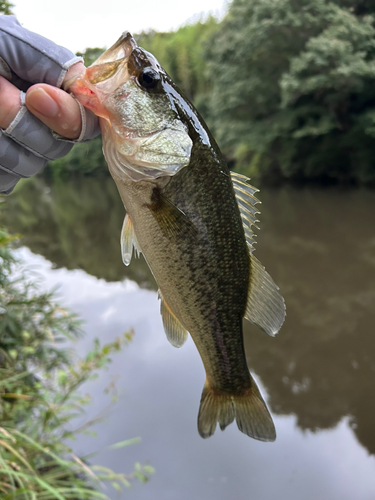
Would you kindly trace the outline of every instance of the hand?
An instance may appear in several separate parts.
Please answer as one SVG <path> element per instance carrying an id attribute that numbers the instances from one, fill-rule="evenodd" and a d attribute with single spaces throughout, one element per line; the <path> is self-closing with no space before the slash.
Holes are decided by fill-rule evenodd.
<path id="1" fill-rule="evenodd" d="M 82 60 L 69 51 L 38 35 L 22 28 L 14 16 L 2 15 L 0 19 L 0 193 L 9 193 L 20 178 L 30 176 L 40 171 L 48 161 L 64 156 L 69 152 L 75 142 L 88 141 L 100 133 L 98 119 L 90 112 L 86 110 L 70 95 L 60 89 L 64 82 L 85 70 Z"/>
<path id="2" fill-rule="evenodd" d="M 51 129 L 58 134 L 69 139 L 77 139 L 81 133 L 82 127 L 82 122 L 80 106 L 74 98 L 64 91 L 50 85 L 44 84 L 37 84 L 32 86 L 27 90 L 25 100 L 26 106 L 30 112 Z M 20 90 L 3 77 L 0 76 L 0 128 L 7 129 L 21 108 L 21 103 Z M 63 83 L 77 74 L 83 73 L 85 69 L 84 65 L 79 62 L 70 68 L 65 77 Z"/>

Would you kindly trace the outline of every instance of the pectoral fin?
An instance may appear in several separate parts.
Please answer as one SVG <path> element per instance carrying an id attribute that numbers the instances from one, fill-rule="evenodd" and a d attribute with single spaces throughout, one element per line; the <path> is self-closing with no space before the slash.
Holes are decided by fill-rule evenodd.
<path id="1" fill-rule="evenodd" d="M 126 214 L 123 224 L 121 234 L 121 248 L 122 260 L 127 267 L 130 263 L 132 257 L 133 249 L 134 248 L 137 258 L 141 252 L 139 248 L 135 234 L 133 225 L 131 220 L 128 214 Z"/>
<path id="2" fill-rule="evenodd" d="M 188 218 L 186 214 L 176 206 L 167 198 L 164 195 L 159 188 L 154 188 L 150 204 L 148 206 L 153 216 L 157 222 L 163 235 L 169 239 L 174 240 L 178 239 L 181 234 L 188 235 L 193 239 L 197 237 L 198 232 L 192 221 Z"/>
<path id="3" fill-rule="evenodd" d="M 180 348 L 186 342 L 188 335 L 187 331 L 173 313 L 164 299 L 159 289 L 159 297 L 161 301 L 160 311 L 161 313 L 164 329 L 167 337 L 170 343 L 175 347 Z"/>

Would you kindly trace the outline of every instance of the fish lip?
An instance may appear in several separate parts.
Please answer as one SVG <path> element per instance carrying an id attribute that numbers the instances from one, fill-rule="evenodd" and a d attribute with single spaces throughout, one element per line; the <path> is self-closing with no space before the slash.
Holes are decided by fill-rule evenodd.
<path id="1" fill-rule="evenodd" d="M 98 58 L 90 67 L 96 66 L 104 63 L 117 61 L 119 60 L 128 58 L 135 48 L 139 47 L 138 46 L 132 34 L 128 31 L 124 31 L 117 41 Z"/>
<path id="2" fill-rule="evenodd" d="M 120 37 L 111 48 L 110 50 L 116 46 L 126 44 L 132 47 L 132 49 L 133 49 L 139 46 L 138 45 L 136 41 L 132 35 L 129 31 L 124 31 L 121 35 Z"/>
<path id="3" fill-rule="evenodd" d="M 119 38 L 108 50 L 109 51 L 115 50 L 117 48 L 125 44 L 133 48 L 138 47 L 137 43 L 132 35 L 129 31 L 125 30 L 121 35 Z"/>
<path id="4" fill-rule="evenodd" d="M 90 83 L 86 76 L 86 73 L 84 73 L 72 78 L 68 83 L 67 91 L 73 94 L 74 96 L 81 105 L 90 110 L 95 114 L 100 117 L 109 120 L 108 112 L 101 103 L 102 99 L 101 92 L 94 85 Z"/>
<path id="5" fill-rule="evenodd" d="M 138 87 L 140 85 L 137 78 L 140 72 L 146 66 L 150 66 L 157 71 L 161 73 L 162 69 L 154 56 L 138 46 L 137 42 L 129 31 L 124 31 L 116 42 L 108 49 L 91 65 L 87 68 L 85 72 L 74 77 L 67 82 L 65 89 L 70 92 L 75 96 L 79 103 L 99 117 L 107 120 L 111 126 L 117 129 L 117 133 L 125 139 L 130 138 L 139 137 L 137 129 L 131 129 L 123 127 L 118 121 L 105 107 L 105 102 L 108 96 L 112 91 L 111 84 L 112 78 L 121 78 L 121 74 L 125 75 L 127 79 L 133 80 Z M 102 71 L 106 71 L 106 68 L 111 67 L 110 63 L 117 63 L 115 72 L 108 77 L 101 80 L 96 76 Z M 150 137 L 159 131 L 157 129 L 143 134 L 142 137 Z M 126 100 L 131 93 L 124 91 L 120 98 Z M 102 66 L 103 70 L 99 67 Z"/>

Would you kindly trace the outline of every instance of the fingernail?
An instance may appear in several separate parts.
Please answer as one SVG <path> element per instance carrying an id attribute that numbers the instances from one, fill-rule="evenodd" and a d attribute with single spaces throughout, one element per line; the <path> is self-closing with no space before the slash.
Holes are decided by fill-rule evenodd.
<path id="1" fill-rule="evenodd" d="M 59 108 L 57 104 L 54 100 L 44 89 L 40 88 L 32 89 L 26 94 L 27 105 L 31 106 L 35 111 L 48 118 L 56 117 L 59 112 Z"/>

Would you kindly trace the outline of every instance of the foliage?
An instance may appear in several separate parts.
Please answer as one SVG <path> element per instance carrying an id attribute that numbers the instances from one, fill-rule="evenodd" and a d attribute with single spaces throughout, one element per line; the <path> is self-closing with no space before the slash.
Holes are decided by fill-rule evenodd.
<path id="1" fill-rule="evenodd" d="M 211 86 L 206 76 L 206 67 L 202 55 L 205 41 L 217 26 L 217 22 L 212 16 L 205 21 L 201 20 L 194 24 L 184 26 L 175 32 L 159 33 L 154 31 L 144 32 L 135 36 L 139 45 L 155 55 L 161 64 L 197 107 L 203 115 L 207 115 L 207 100 Z M 76 145 L 67 156 L 49 163 L 46 174 L 54 178 L 68 178 L 75 174 L 82 175 L 109 175 L 105 161 L 102 154 L 102 147 L 101 138 L 97 138 L 89 143 Z M 91 65 L 103 52 L 104 48 L 87 48 L 84 53 L 76 54 L 83 57 L 86 66 Z"/>
<path id="2" fill-rule="evenodd" d="M 373 16 L 357 16 L 352 2 L 351 9 L 323 0 L 281 0 L 233 0 L 226 17 L 207 48 L 206 59 L 213 86 L 210 108 L 214 132 L 228 155 L 232 155 L 243 172 L 270 178 L 277 176 L 295 179 L 333 179 L 337 181 L 375 182 L 375 171 L 372 159 L 375 152 L 374 136 L 375 96 L 374 86 L 375 68 L 375 33 Z"/>
<path id="3" fill-rule="evenodd" d="M 10 3 L 9 0 L 0 0 L 0 13 L 6 14 L 7 15 L 12 14 L 12 7 L 14 7 L 14 4 Z"/>
<path id="4" fill-rule="evenodd" d="M 206 67 L 203 57 L 204 45 L 208 39 L 217 28 L 218 22 L 214 17 L 210 16 L 206 20 L 200 19 L 194 24 L 188 24 L 180 28 L 176 31 L 159 33 L 154 31 L 147 32 L 143 32 L 135 36 L 138 44 L 142 47 L 156 56 L 161 65 L 167 72 L 175 82 L 185 93 L 190 100 L 194 102 L 200 112 L 204 114 L 205 109 L 203 105 L 211 89 L 211 83 L 207 76 Z"/>
<path id="5" fill-rule="evenodd" d="M 51 294 L 41 294 L 23 273 L 21 265 L 13 256 L 11 250 L 12 238 L 0 227 L 0 464 L 0 490 L 2 499 L 57 499 L 109 498 L 100 491 L 103 484 L 107 482 L 117 489 L 130 485 L 129 481 L 135 477 L 145 482 L 153 469 L 138 464 L 131 475 L 118 474 L 102 467 L 88 465 L 86 457 L 77 457 L 66 443 L 69 438 L 73 438 L 77 431 L 71 429 L 74 419 L 83 412 L 82 407 L 90 401 L 77 390 L 86 382 L 92 379 L 97 371 L 105 368 L 110 361 L 110 356 L 120 350 L 132 337 L 127 333 L 113 342 L 102 346 L 96 341 L 92 350 L 82 359 L 75 360 L 72 352 L 58 345 L 70 339 L 77 339 L 81 334 L 80 323 L 77 317 L 55 303 Z M 138 440 L 129 440 L 115 444 L 115 448 L 132 444 Z"/>
<path id="6" fill-rule="evenodd" d="M 43 174 L 54 179 L 66 179 L 75 175 L 82 176 L 90 175 L 95 176 L 109 175 L 107 166 L 102 153 L 102 140 L 100 136 L 88 142 L 77 144 L 74 147 L 65 157 L 49 162 Z"/>
<path id="7" fill-rule="evenodd" d="M 375 183 L 375 168 L 373 160 L 375 153 L 375 4 L 367 0 L 250 0 L 233 0 L 224 19 L 220 23 L 213 17 L 187 25 L 174 32 L 143 32 L 136 36 L 139 45 L 154 54 L 161 64 L 194 104 L 208 124 L 228 160 L 242 173 L 269 181 L 279 181 L 283 179 L 332 182 Z M 101 155 L 99 138 L 89 146 L 80 144 L 65 158 L 51 164 L 53 176 L 70 175 L 74 172 L 86 174 L 108 173 Z M 92 63 L 102 49 L 86 49 L 84 56 L 87 63 Z"/>

